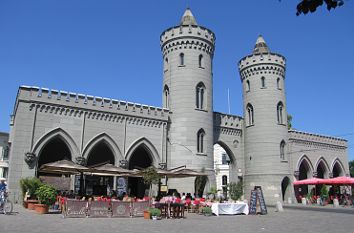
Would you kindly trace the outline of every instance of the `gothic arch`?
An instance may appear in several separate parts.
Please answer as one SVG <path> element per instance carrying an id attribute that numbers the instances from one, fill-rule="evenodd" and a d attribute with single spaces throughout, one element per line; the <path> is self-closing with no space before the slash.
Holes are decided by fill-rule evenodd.
<path id="1" fill-rule="evenodd" d="M 78 148 L 75 142 L 71 136 L 65 131 L 62 128 L 58 127 L 40 137 L 34 145 L 32 152 L 37 155 L 39 155 L 44 146 L 53 139 L 57 137 L 59 137 L 66 144 L 70 151 L 72 159 L 80 155 L 79 149 Z"/>
<path id="2" fill-rule="evenodd" d="M 308 167 L 311 172 L 311 174 L 314 170 L 313 166 L 311 162 L 307 156 L 308 155 L 303 155 L 303 157 L 302 155 L 298 161 L 296 170 L 298 170 L 299 172 L 301 164 L 305 161 Z"/>
<path id="3" fill-rule="evenodd" d="M 220 141 L 217 141 L 213 144 L 219 144 L 226 152 L 231 160 L 231 164 L 232 163 L 236 164 L 236 158 L 234 154 L 228 145 L 222 141 L 218 140 Z"/>
<path id="4" fill-rule="evenodd" d="M 127 151 L 125 158 L 128 161 L 130 161 L 130 159 L 134 153 L 134 152 L 138 147 L 142 146 L 147 150 L 153 165 L 156 167 L 157 167 L 159 162 L 160 162 L 160 157 L 158 152 L 155 147 L 149 140 L 144 137 L 142 137 L 133 142 Z"/>
<path id="5" fill-rule="evenodd" d="M 328 178 L 329 176 L 330 169 L 329 168 L 328 164 L 324 158 L 322 157 L 320 157 L 317 161 L 315 167 L 315 168 L 316 173 L 320 167 L 320 165 L 323 170 L 324 168 L 323 174 L 323 178 Z M 320 174 L 317 174 L 317 178 L 318 176 Z"/>
<path id="6" fill-rule="evenodd" d="M 110 149 L 113 153 L 115 162 L 117 165 L 119 162 L 119 160 L 123 160 L 124 159 L 122 154 L 118 146 L 115 142 L 108 134 L 104 133 L 100 133 L 94 137 L 88 142 L 84 148 L 82 155 L 87 159 L 88 159 L 88 156 L 93 148 L 98 144 L 102 142 L 104 142 Z"/>
<path id="7" fill-rule="evenodd" d="M 342 163 L 337 156 L 333 161 L 331 165 L 331 170 L 330 170 L 332 174 L 334 174 L 334 170 L 336 165 L 338 164 L 339 167 L 342 172 L 340 173 L 343 173 L 339 176 L 345 176 L 345 171 L 344 167 Z"/>

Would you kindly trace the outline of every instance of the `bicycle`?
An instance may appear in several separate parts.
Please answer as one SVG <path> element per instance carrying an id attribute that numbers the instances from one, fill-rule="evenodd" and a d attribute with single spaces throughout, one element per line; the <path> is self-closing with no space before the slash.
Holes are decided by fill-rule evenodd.
<path id="1" fill-rule="evenodd" d="M 0 194 L 0 212 L 4 213 L 5 214 L 10 214 L 13 210 L 13 203 L 8 199 L 8 195 L 7 192 L 3 191 L 1 191 Z"/>

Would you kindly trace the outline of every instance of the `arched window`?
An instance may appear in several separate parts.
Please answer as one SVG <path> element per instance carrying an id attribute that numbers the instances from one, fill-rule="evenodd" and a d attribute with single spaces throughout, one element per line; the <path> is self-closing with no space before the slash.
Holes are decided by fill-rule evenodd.
<path id="1" fill-rule="evenodd" d="M 201 53 L 199 56 L 199 67 L 202 68 L 204 67 L 204 63 L 203 65 L 204 61 L 203 56 Z"/>
<path id="2" fill-rule="evenodd" d="M 277 106 L 277 120 L 278 124 L 284 124 L 284 117 L 283 115 L 284 107 L 282 102 L 279 102 Z"/>
<path id="3" fill-rule="evenodd" d="M 164 89 L 164 93 L 163 104 L 164 108 L 169 108 L 169 89 L 167 85 L 165 85 Z"/>
<path id="4" fill-rule="evenodd" d="M 196 108 L 199 109 L 205 109 L 205 87 L 203 83 L 199 83 L 196 88 Z"/>
<path id="5" fill-rule="evenodd" d="M 266 87 L 265 78 L 266 77 L 261 77 L 261 87 L 264 88 Z"/>
<path id="6" fill-rule="evenodd" d="M 277 87 L 280 91 L 281 87 L 280 82 L 280 78 L 277 78 Z"/>
<path id="7" fill-rule="evenodd" d="M 205 131 L 202 129 L 200 129 L 197 134 L 197 152 L 200 153 L 204 153 L 204 143 Z"/>
<path id="8" fill-rule="evenodd" d="M 247 126 L 255 125 L 254 124 L 254 110 L 252 105 L 250 104 L 248 104 L 246 108 L 247 114 Z"/>
<path id="9" fill-rule="evenodd" d="M 248 79 L 246 82 L 246 91 L 249 92 L 250 90 L 250 82 Z"/>
<path id="10" fill-rule="evenodd" d="M 179 58 L 180 56 L 180 66 L 184 66 L 185 65 L 184 58 L 184 53 L 180 53 Z"/>
<path id="11" fill-rule="evenodd" d="M 226 175 L 223 175 L 222 178 L 222 185 L 225 186 L 227 185 L 227 180 L 228 180 Z"/>
<path id="12" fill-rule="evenodd" d="M 286 144 L 284 140 L 282 140 L 280 144 L 280 159 L 284 160 L 285 158 L 285 146 Z"/>

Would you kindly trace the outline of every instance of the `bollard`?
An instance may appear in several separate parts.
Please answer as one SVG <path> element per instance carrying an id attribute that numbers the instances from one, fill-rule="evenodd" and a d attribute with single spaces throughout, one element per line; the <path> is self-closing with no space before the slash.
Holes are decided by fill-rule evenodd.
<path id="1" fill-rule="evenodd" d="M 282 205 L 283 204 L 279 201 L 277 201 L 276 206 L 276 212 L 283 212 L 284 211 Z"/>
<path id="2" fill-rule="evenodd" d="M 339 207 L 339 202 L 337 198 L 334 198 L 333 201 L 333 207 Z"/>
<path id="3" fill-rule="evenodd" d="M 288 197 L 288 204 L 292 204 L 292 200 L 291 197 Z"/>

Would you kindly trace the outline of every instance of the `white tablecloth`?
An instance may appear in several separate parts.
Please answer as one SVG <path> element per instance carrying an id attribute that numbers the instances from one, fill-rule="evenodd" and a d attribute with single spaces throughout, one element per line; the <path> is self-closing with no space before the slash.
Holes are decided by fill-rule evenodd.
<path id="1" fill-rule="evenodd" d="M 211 208 L 213 213 L 218 216 L 221 215 L 228 215 L 243 214 L 248 215 L 249 211 L 249 208 L 247 203 L 213 203 Z"/>

